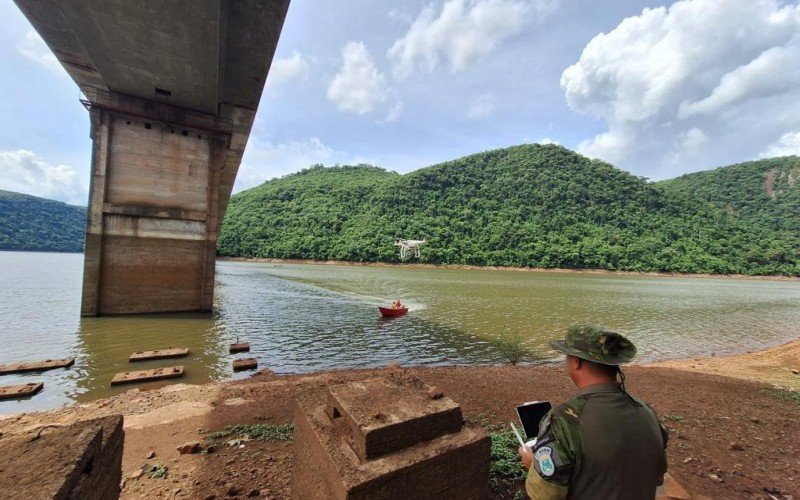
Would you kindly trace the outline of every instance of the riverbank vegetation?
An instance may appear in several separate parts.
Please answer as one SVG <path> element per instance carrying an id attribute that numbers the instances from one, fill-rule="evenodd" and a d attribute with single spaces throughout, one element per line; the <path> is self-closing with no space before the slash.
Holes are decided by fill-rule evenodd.
<path id="1" fill-rule="evenodd" d="M 18 193 L 0 190 L 0 250 L 54 251 L 61 252 L 83 252 L 84 234 L 86 223 L 86 208 Z"/>
<path id="2" fill-rule="evenodd" d="M 786 157 L 747 163 L 655 183 L 555 145 L 525 145 L 484 152 L 401 175 L 372 166 L 312 167 L 232 196 L 217 248 L 222 256 L 379 262 L 399 262 L 399 253 L 393 243 L 395 238 L 427 239 L 420 263 L 726 274 L 800 275 L 800 247 L 798 243 L 800 157 Z"/>

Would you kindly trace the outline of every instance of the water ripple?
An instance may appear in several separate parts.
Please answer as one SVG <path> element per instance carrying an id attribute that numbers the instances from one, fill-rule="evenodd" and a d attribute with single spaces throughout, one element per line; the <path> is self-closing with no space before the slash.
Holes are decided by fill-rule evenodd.
<path id="1" fill-rule="evenodd" d="M 0 331 L 3 339 L 0 362 L 74 356 L 77 365 L 69 370 L 3 377 L 2 384 L 45 381 L 45 391 L 29 400 L 0 402 L 0 413 L 51 408 L 73 401 L 84 401 L 124 391 L 130 387 L 111 388 L 107 385 L 114 373 L 132 369 L 127 359 L 132 351 L 179 346 L 190 347 L 191 357 L 175 360 L 147 362 L 136 367 L 148 368 L 180 363 L 186 367 L 185 383 L 250 376 L 232 373 L 231 362 L 234 357 L 256 356 L 260 365 L 282 374 L 330 369 L 375 367 L 391 363 L 444 365 L 503 361 L 489 341 L 503 332 L 519 331 L 539 356 L 555 358 L 547 342 L 562 336 L 567 325 L 582 322 L 599 323 L 629 335 L 638 346 L 641 360 L 745 351 L 800 337 L 800 283 L 793 281 L 766 281 L 465 270 L 437 270 L 412 268 L 218 263 L 215 293 L 215 314 L 180 314 L 87 318 L 79 317 L 82 269 L 82 255 L 0 252 Z M 410 306 L 410 314 L 396 319 L 381 320 L 376 307 L 398 299 Z M 250 354 L 233 356 L 228 353 L 228 344 L 238 340 L 250 341 Z"/>

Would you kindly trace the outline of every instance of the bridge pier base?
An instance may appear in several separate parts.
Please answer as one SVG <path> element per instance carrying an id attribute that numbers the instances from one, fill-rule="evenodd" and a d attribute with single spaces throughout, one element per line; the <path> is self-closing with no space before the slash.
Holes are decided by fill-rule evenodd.
<path id="1" fill-rule="evenodd" d="M 90 110 L 93 147 L 90 192 L 87 220 L 82 307 L 82 316 L 117 314 L 212 310 L 216 244 L 221 212 L 220 190 L 227 201 L 232 175 L 223 176 L 231 136 L 221 118 L 155 102 L 119 95 L 104 96 L 94 95 L 85 103 Z"/>

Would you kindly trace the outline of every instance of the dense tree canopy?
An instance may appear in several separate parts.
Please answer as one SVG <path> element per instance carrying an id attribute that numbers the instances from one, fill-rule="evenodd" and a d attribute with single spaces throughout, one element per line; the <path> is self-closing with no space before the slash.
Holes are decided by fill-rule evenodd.
<path id="1" fill-rule="evenodd" d="M 723 210 L 732 218 L 744 224 L 751 234 L 759 239 L 759 245 L 748 258 L 757 262 L 763 267 L 773 267 L 778 273 L 781 267 L 796 267 L 800 258 L 800 163 L 800 157 L 790 156 L 753 161 L 686 175 L 659 183 L 663 188 L 678 194 L 705 201 L 714 207 Z"/>
<path id="2" fill-rule="evenodd" d="M 0 190 L 0 250 L 17 250 L 82 252 L 84 245 L 84 235 L 86 223 L 86 208 L 22 194 Z"/>
<path id="3" fill-rule="evenodd" d="M 434 263 L 604 269 L 652 271 L 799 275 L 797 189 L 798 157 L 765 160 L 696 174 L 654 184 L 597 160 L 592 160 L 559 146 L 524 145 L 481 153 L 401 175 L 371 166 L 314 167 L 258 186 L 232 197 L 219 239 L 219 254 L 230 256 L 398 262 L 394 238 L 428 238 L 420 261 Z M 768 177 L 776 179 L 767 193 L 765 182 Z"/>

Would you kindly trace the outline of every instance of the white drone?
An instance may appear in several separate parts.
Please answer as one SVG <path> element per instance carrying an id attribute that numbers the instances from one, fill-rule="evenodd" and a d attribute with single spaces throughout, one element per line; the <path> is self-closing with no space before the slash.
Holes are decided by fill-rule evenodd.
<path id="1" fill-rule="evenodd" d="M 396 239 L 394 245 L 400 247 L 400 256 L 402 260 L 408 257 L 411 251 L 413 251 L 415 257 L 419 258 L 421 256 L 421 252 L 420 247 L 426 243 L 427 243 L 426 239 L 418 240 Z"/>

